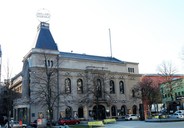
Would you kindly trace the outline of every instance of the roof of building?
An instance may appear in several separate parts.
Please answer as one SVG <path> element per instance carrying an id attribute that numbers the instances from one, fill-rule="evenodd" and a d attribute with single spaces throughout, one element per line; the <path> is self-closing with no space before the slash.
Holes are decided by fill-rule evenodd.
<path id="1" fill-rule="evenodd" d="M 44 22 L 41 22 L 38 28 L 38 33 L 36 41 L 36 45 L 35 48 L 45 49 L 54 50 L 58 50 L 57 44 L 55 42 L 49 29 L 49 24 Z"/>
<path id="2" fill-rule="evenodd" d="M 72 53 L 68 52 L 60 52 L 60 55 L 65 58 L 77 59 L 88 60 L 99 61 L 108 62 L 121 63 L 125 63 L 125 61 L 122 61 L 117 59 L 113 57 L 108 57 L 98 56 L 92 55 L 82 54 L 74 53 L 70 52 Z"/>
<path id="3" fill-rule="evenodd" d="M 58 50 L 57 44 L 55 42 L 49 29 L 49 24 L 44 22 L 41 22 L 38 28 L 38 31 L 36 39 L 36 43 L 35 48 L 44 49 L 54 50 Z M 109 57 L 99 56 L 91 55 L 81 54 L 69 52 L 60 52 L 61 56 L 65 58 L 77 59 L 88 60 L 97 61 L 106 62 L 121 63 L 125 63 L 125 61 L 122 61 L 117 59 L 113 57 Z"/>

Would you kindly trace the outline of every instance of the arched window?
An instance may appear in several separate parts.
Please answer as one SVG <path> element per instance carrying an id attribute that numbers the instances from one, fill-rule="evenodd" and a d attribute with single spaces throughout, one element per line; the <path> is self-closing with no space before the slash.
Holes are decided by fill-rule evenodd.
<path id="1" fill-rule="evenodd" d="M 123 116 L 124 116 L 128 113 L 126 112 L 127 110 L 126 105 L 122 105 L 121 107 L 121 111 L 120 115 Z"/>
<path id="2" fill-rule="evenodd" d="M 71 93 L 71 81 L 68 77 L 66 80 L 65 78 L 65 93 Z"/>
<path id="3" fill-rule="evenodd" d="M 53 67 L 53 60 L 51 60 L 50 63 L 51 63 L 51 67 Z"/>
<path id="4" fill-rule="evenodd" d="M 125 82 L 121 81 L 119 83 L 120 90 L 120 94 L 124 94 L 124 83 Z"/>
<path id="5" fill-rule="evenodd" d="M 83 83 L 82 79 L 78 79 L 77 82 L 77 92 L 78 94 L 82 94 L 83 92 Z"/>
<path id="6" fill-rule="evenodd" d="M 102 96 L 102 84 L 100 79 L 97 79 L 96 92 L 97 90 L 97 95 L 100 99 Z"/>
<path id="7" fill-rule="evenodd" d="M 110 80 L 110 94 L 115 94 L 115 88 L 114 81 L 112 80 Z"/>
<path id="8" fill-rule="evenodd" d="M 112 116 L 116 116 L 116 106 L 112 106 L 111 109 Z"/>

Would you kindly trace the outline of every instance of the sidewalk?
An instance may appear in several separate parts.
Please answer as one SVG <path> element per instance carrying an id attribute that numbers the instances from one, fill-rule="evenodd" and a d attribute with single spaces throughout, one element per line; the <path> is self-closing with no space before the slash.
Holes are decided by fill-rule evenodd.
<path id="1" fill-rule="evenodd" d="M 146 119 L 145 122 L 173 122 L 184 121 L 184 118 L 167 118 L 163 119 Z"/>

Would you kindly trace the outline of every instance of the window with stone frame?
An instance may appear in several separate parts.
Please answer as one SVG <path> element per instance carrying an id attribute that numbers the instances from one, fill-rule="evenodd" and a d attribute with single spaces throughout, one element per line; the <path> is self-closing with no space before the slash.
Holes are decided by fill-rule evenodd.
<path id="1" fill-rule="evenodd" d="M 71 93 L 71 81 L 68 77 L 66 80 L 65 78 L 65 93 Z"/>
<path id="2" fill-rule="evenodd" d="M 122 81 L 119 82 L 120 94 L 124 94 L 124 82 Z"/>
<path id="3" fill-rule="evenodd" d="M 102 83 L 100 79 L 97 79 L 96 92 L 97 90 L 97 95 L 100 99 L 102 96 Z"/>
<path id="4" fill-rule="evenodd" d="M 110 94 L 115 94 L 115 85 L 113 80 L 110 80 Z"/>
<path id="5" fill-rule="evenodd" d="M 134 73 L 134 68 L 128 67 L 128 72 L 130 73 Z"/>
<path id="6" fill-rule="evenodd" d="M 82 79 L 78 79 L 77 82 L 77 92 L 78 94 L 82 94 L 83 92 L 83 83 Z"/>
<path id="7" fill-rule="evenodd" d="M 135 90 L 132 90 L 132 97 L 135 97 Z"/>

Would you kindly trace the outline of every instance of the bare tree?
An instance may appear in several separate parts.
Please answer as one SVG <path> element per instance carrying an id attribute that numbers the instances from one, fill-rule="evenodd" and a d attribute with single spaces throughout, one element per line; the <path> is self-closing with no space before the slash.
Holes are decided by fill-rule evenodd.
<path id="1" fill-rule="evenodd" d="M 157 73 L 165 79 L 164 81 L 168 83 L 167 86 L 168 89 L 169 87 L 168 92 L 168 93 L 171 97 L 171 100 L 174 101 L 173 93 L 173 89 L 172 82 L 173 78 L 175 78 L 175 74 L 177 71 L 176 67 L 172 64 L 172 62 L 167 61 L 163 61 L 162 64 L 161 63 L 158 67 L 158 72 L 160 73 Z"/>
<path id="2" fill-rule="evenodd" d="M 32 69 L 30 70 L 31 74 L 31 85 L 32 83 L 31 91 L 32 95 L 31 100 L 32 103 L 39 104 L 43 107 L 47 106 L 48 118 L 48 123 L 49 121 L 51 126 L 52 124 L 54 107 L 58 106 L 59 96 L 62 94 L 59 92 L 58 85 L 58 63 L 56 64 L 54 64 L 54 62 L 53 57 L 51 60 L 45 53 L 43 55 L 45 60 L 45 64 L 43 68 L 37 69 L 36 70 Z M 54 58 L 56 61 L 55 62 L 59 62 L 58 61 L 57 55 L 56 58 Z"/>
<path id="3" fill-rule="evenodd" d="M 159 73 L 158 72 L 159 75 L 164 77 L 166 81 L 169 81 L 173 79 L 175 73 L 176 74 L 177 73 L 177 69 L 175 65 L 173 65 L 171 61 L 163 61 L 158 67 L 158 69 L 157 69 Z"/>
<path id="4" fill-rule="evenodd" d="M 20 92 L 16 92 L 16 90 L 13 90 L 10 86 L 10 79 L 6 79 L 5 81 L 4 79 L 4 89 L 2 93 L 0 94 L 0 98 L 3 102 L 2 103 L 2 108 L 1 108 L 4 112 L 5 116 L 7 116 L 8 126 L 10 125 L 9 122 L 11 116 L 12 118 L 13 114 L 13 102 L 16 98 L 20 98 L 21 97 L 21 93 Z"/>
<path id="5" fill-rule="evenodd" d="M 3 113 L 3 115 L 7 116 L 7 120 L 10 120 L 10 117 L 13 116 L 13 100 L 21 96 L 22 95 L 18 92 L 17 92 L 10 87 L 11 83 L 11 74 L 9 68 L 10 70 L 9 62 L 7 59 L 7 64 L 4 72 L 6 73 L 6 77 L 5 75 L 6 79 L 5 77 L 4 82 L 1 83 L 1 85 L 3 88 L 3 92 L 1 92 L 0 97 L 1 102 L 1 106 Z M 8 121 L 8 125 L 9 127 L 9 123 Z"/>

